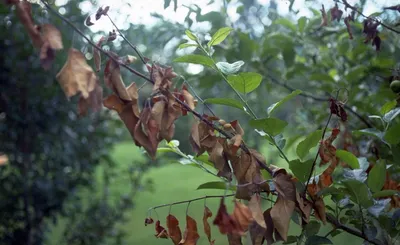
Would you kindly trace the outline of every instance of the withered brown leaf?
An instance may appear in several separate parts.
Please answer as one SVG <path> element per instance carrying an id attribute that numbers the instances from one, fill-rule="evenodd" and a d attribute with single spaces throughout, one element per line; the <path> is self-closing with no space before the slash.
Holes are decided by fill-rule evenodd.
<path id="1" fill-rule="evenodd" d="M 211 245 L 213 245 L 215 241 L 216 240 L 211 240 L 211 229 L 207 219 L 212 217 L 212 213 L 210 209 L 206 206 L 204 208 L 203 221 L 204 231 L 207 237 L 210 244 Z"/>
<path id="2" fill-rule="evenodd" d="M 321 24 L 320 26 L 327 26 L 328 24 L 328 20 L 326 12 L 323 4 L 322 3 L 322 8 L 320 9 L 322 17 Z"/>
<path id="3" fill-rule="evenodd" d="M 266 228 L 266 225 L 261 207 L 261 200 L 260 195 L 256 193 L 251 198 L 248 204 L 248 206 L 251 211 L 252 215 L 254 219 L 260 227 Z"/>
<path id="4" fill-rule="evenodd" d="M 179 226 L 179 222 L 176 217 L 170 214 L 169 214 L 166 219 L 167 228 L 168 230 L 168 234 L 171 239 L 175 245 L 178 245 L 180 242 L 182 238 L 181 230 L 180 230 Z"/>
<path id="5" fill-rule="evenodd" d="M 153 224 L 154 222 L 154 221 L 151 217 L 147 217 L 145 220 L 145 226 L 150 225 L 148 224 Z"/>
<path id="6" fill-rule="evenodd" d="M 95 67 L 97 72 L 99 72 L 101 69 L 101 53 L 97 48 L 93 47 L 93 55 Z M 103 35 L 97 43 L 96 45 L 99 49 L 100 48 L 102 47 L 102 43 L 105 41 L 105 37 Z"/>
<path id="7" fill-rule="evenodd" d="M 79 92 L 81 92 L 82 97 L 86 99 L 89 97 L 89 93 L 95 89 L 97 78 L 94 72 L 91 67 L 87 63 L 85 57 L 81 52 L 71 47 L 68 54 L 68 58 L 65 64 L 61 70 L 56 76 L 56 78 L 60 84 L 65 93 L 68 98 L 75 95 Z"/>
<path id="8" fill-rule="evenodd" d="M 219 209 L 213 222 L 214 225 L 217 225 L 221 234 L 241 234 L 243 233 L 240 227 L 234 218 L 228 214 L 226 206 L 224 203 L 224 198 L 221 198 Z"/>
<path id="9" fill-rule="evenodd" d="M 168 239 L 168 234 L 166 230 L 163 226 L 160 225 L 160 221 L 158 219 L 155 224 L 156 234 L 154 235 L 158 238 L 161 238 Z"/>
<path id="10" fill-rule="evenodd" d="M 197 224 L 195 220 L 191 217 L 187 215 L 186 218 L 186 228 L 185 230 L 183 239 L 181 240 L 179 244 L 182 245 L 195 245 L 200 237 L 197 231 Z"/>
<path id="11" fill-rule="evenodd" d="M 59 30 L 57 28 L 50 24 L 44 24 L 40 26 L 40 27 L 42 39 L 43 44 L 42 44 L 40 52 L 40 58 L 42 66 L 45 69 L 49 69 L 51 66 L 55 57 L 55 51 L 57 50 L 61 50 L 63 47 L 61 34 Z"/>
<path id="12" fill-rule="evenodd" d="M 94 90 L 89 93 L 89 97 L 85 99 L 82 95 L 80 98 L 78 104 L 78 114 L 82 116 L 86 115 L 89 109 L 90 108 L 91 108 L 93 112 L 100 111 L 102 107 L 103 95 L 103 89 L 97 81 Z"/>
<path id="13" fill-rule="evenodd" d="M 326 213 L 325 206 L 323 199 L 320 197 L 319 197 L 314 201 L 315 217 L 318 219 L 322 221 L 324 225 L 325 225 L 327 221 L 326 217 Z"/>
<path id="14" fill-rule="evenodd" d="M 248 229 L 250 223 L 254 220 L 250 208 L 245 205 L 236 200 L 235 200 L 234 210 L 232 216 L 240 228 L 239 234 L 244 234 Z"/>
<path id="15" fill-rule="evenodd" d="M 104 80 L 106 85 L 113 90 L 113 91 L 119 98 L 123 100 L 130 101 L 131 99 L 127 92 L 121 76 L 119 64 L 110 59 L 106 62 L 106 66 L 104 70 Z M 111 54 L 116 58 L 118 57 L 114 54 Z"/>
<path id="16" fill-rule="evenodd" d="M 275 228 L 284 241 L 287 241 L 287 236 L 289 228 L 289 226 L 292 214 L 295 208 L 295 202 L 291 200 L 283 198 L 283 197 L 279 195 L 277 201 L 272 208 L 270 214 Z"/>
<path id="17" fill-rule="evenodd" d="M 16 12 L 19 19 L 25 28 L 32 41 L 34 47 L 37 48 L 41 48 L 43 41 L 38 26 L 34 24 L 34 23 L 32 15 L 32 6 L 30 2 L 26 1 L 19 1 L 16 5 Z"/>
<path id="18" fill-rule="evenodd" d="M 185 101 L 191 110 L 194 110 L 195 108 L 195 100 L 193 96 L 191 95 L 186 86 L 187 85 L 183 85 L 182 89 L 182 93 Z"/>

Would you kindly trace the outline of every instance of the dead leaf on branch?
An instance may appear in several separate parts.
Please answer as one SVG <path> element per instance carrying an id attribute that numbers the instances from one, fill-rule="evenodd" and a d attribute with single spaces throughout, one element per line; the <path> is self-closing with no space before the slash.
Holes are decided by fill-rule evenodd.
<path id="1" fill-rule="evenodd" d="M 317 219 L 322 221 L 324 225 L 325 225 L 327 221 L 326 217 L 326 213 L 325 206 L 323 199 L 320 197 L 318 197 L 314 202 L 315 216 Z"/>
<path id="2" fill-rule="evenodd" d="M 158 238 L 161 238 L 168 239 L 168 234 L 165 228 L 160 225 L 160 221 L 158 220 L 155 225 L 156 232 L 155 236 Z"/>
<path id="3" fill-rule="evenodd" d="M 151 217 L 147 217 L 145 220 L 145 226 L 150 225 L 148 224 L 153 224 L 154 222 L 154 221 Z"/>
<path id="4" fill-rule="evenodd" d="M 75 95 L 80 92 L 83 98 L 86 99 L 89 97 L 89 93 L 95 89 L 97 82 L 97 78 L 94 72 L 91 67 L 87 63 L 85 57 L 81 52 L 73 48 L 69 50 L 67 61 L 61 70 L 56 76 L 56 78 L 59 82 L 64 92 L 68 98 Z"/>
<path id="5" fill-rule="evenodd" d="M 94 90 L 89 93 L 89 97 L 85 99 L 82 95 L 80 98 L 78 104 L 78 114 L 81 116 L 85 116 L 90 108 L 91 108 L 93 112 L 95 112 L 100 111 L 102 107 L 103 97 L 103 89 L 99 83 L 97 82 L 95 86 Z"/>
<path id="6" fill-rule="evenodd" d="M 337 20 L 338 23 L 340 21 L 343 14 L 343 11 L 339 9 L 338 4 L 337 6 L 337 2 L 334 7 L 330 9 L 331 17 L 332 21 Z"/>
<path id="7" fill-rule="evenodd" d="M 211 229 L 207 219 L 212 217 L 212 213 L 210 209 L 206 206 L 204 208 L 203 221 L 204 231 L 210 244 L 210 245 L 214 245 L 215 241 L 216 240 L 211 240 Z"/>
<path id="8" fill-rule="evenodd" d="M 353 37 L 352 30 L 350 25 L 350 21 L 355 21 L 350 17 L 352 16 L 348 16 L 344 18 L 344 22 L 346 26 L 348 34 L 349 34 L 349 39 L 353 39 Z"/>
<path id="9" fill-rule="evenodd" d="M 250 208 L 253 217 L 257 224 L 264 228 L 266 228 L 266 225 L 261 207 L 261 199 L 259 194 L 254 194 L 251 198 L 248 204 L 249 210 Z"/>
<path id="10" fill-rule="evenodd" d="M 254 220 L 252 214 L 251 210 L 247 206 L 236 200 L 234 202 L 234 210 L 232 216 L 238 225 L 239 229 L 240 227 L 239 234 L 244 234 L 248 229 L 250 223 Z"/>
<path id="11" fill-rule="evenodd" d="M 179 244 L 182 245 L 195 245 L 200 237 L 197 231 L 197 224 L 195 220 L 189 216 L 187 214 L 186 219 L 186 227 L 183 239 L 181 240 Z"/>
<path id="12" fill-rule="evenodd" d="M 41 48 L 43 41 L 38 27 L 34 22 L 32 15 L 32 6 L 30 2 L 26 1 L 19 1 L 16 5 L 16 12 L 19 19 L 25 28 L 32 41 L 34 47 L 37 48 Z"/>
<path id="13" fill-rule="evenodd" d="M 118 63 L 117 63 L 111 59 L 109 59 L 106 64 L 104 71 L 104 79 L 105 83 L 119 98 L 123 100 L 130 101 L 131 99 L 127 92 L 126 88 L 122 79 L 120 71 L 120 67 Z M 119 59 L 116 55 L 111 53 L 111 55 L 113 55 L 115 59 Z"/>
<path id="14" fill-rule="evenodd" d="M 170 89 L 172 85 L 172 81 L 170 81 L 178 75 L 173 71 L 172 67 L 163 68 L 155 64 L 154 63 L 151 67 L 147 65 L 146 67 L 150 73 L 152 81 L 154 82 L 153 89 L 154 92 L 160 90 L 164 90 L 166 91 Z"/>
<path id="15" fill-rule="evenodd" d="M 221 198 L 219 209 L 213 222 L 214 225 L 217 225 L 221 234 L 239 234 L 239 235 L 243 234 L 243 232 L 241 228 L 236 221 L 232 216 L 228 214 L 226 206 L 224 203 L 224 198 Z"/>
<path id="16" fill-rule="evenodd" d="M 178 245 L 180 242 L 182 238 L 181 230 L 180 230 L 179 226 L 179 222 L 176 217 L 170 214 L 169 214 L 166 219 L 166 222 L 168 231 L 168 235 L 171 239 L 175 245 Z"/>
<path id="17" fill-rule="evenodd" d="M 99 72 L 101 69 L 101 53 L 97 48 L 93 47 L 93 54 L 94 62 L 96 70 L 96 72 Z M 106 37 L 102 36 L 99 41 L 98 41 L 96 45 L 98 48 L 102 48 L 102 44 L 105 40 L 105 38 Z"/>
<path id="18" fill-rule="evenodd" d="M 194 110 L 195 108 L 195 101 L 194 97 L 190 94 L 185 84 L 184 86 L 183 84 L 182 89 L 182 94 L 184 98 L 185 101 L 191 110 Z"/>

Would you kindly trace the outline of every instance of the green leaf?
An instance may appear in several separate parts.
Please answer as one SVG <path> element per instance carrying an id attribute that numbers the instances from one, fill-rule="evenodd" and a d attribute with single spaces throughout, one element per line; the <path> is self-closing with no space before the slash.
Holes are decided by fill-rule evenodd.
<path id="1" fill-rule="evenodd" d="M 399 193 L 399 191 L 393 190 L 382 190 L 377 192 L 376 192 L 371 196 L 374 198 L 388 197 L 391 196 L 396 195 L 394 194 Z"/>
<path id="2" fill-rule="evenodd" d="M 198 40 L 197 39 L 197 38 L 190 30 L 186 30 L 185 33 L 188 38 L 194 41 Z"/>
<path id="3" fill-rule="evenodd" d="M 383 132 L 380 131 L 374 128 L 368 128 L 364 129 L 355 131 L 352 132 L 355 134 L 361 134 L 370 136 L 374 136 L 380 139 L 382 139 L 383 135 Z"/>
<path id="4" fill-rule="evenodd" d="M 289 167 L 290 169 L 293 173 L 296 178 L 301 182 L 306 182 L 310 173 L 312 167 L 313 161 L 314 160 L 309 160 L 305 162 L 302 162 L 298 159 L 297 159 L 289 162 Z"/>
<path id="5" fill-rule="evenodd" d="M 224 105 L 236 108 L 243 110 L 243 106 L 241 102 L 237 100 L 229 98 L 209 98 L 204 101 L 206 103 L 215 104 Z"/>
<path id="6" fill-rule="evenodd" d="M 233 74 L 239 71 L 242 65 L 243 67 L 244 63 L 244 62 L 240 60 L 241 61 L 237 61 L 231 64 L 227 62 L 218 62 L 216 65 L 219 70 L 223 73 L 227 75 Z"/>
<path id="7" fill-rule="evenodd" d="M 313 236 L 308 237 L 305 243 L 305 245 L 320 245 L 329 244 L 333 244 L 331 240 L 325 237 L 315 235 Z"/>
<path id="8" fill-rule="evenodd" d="M 269 106 L 267 110 L 268 114 L 270 114 L 276 109 L 283 104 L 296 96 L 302 93 L 302 91 L 300 90 L 295 90 L 290 94 L 288 95 L 278 102 L 275 103 L 270 106 Z"/>
<path id="9" fill-rule="evenodd" d="M 337 150 L 336 152 L 336 156 L 340 158 L 339 159 L 343 161 L 351 167 L 351 168 L 356 169 L 360 168 L 358 160 L 356 156 L 355 156 L 350 152 L 343 150 Z"/>
<path id="10" fill-rule="evenodd" d="M 310 133 L 304 140 L 299 143 L 296 149 L 296 152 L 299 157 L 299 158 L 304 159 L 307 155 L 312 147 L 316 146 L 321 139 L 322 135 L 322 130 L 317 130 L 317 131 Z"/>
<path id="11" fill-rule="evenodd" d="M 233 29 L 229 27 L 224 27 L 220 29 L 212 36 L 212 37 L 210 41 L 209 41 L 207 45 L 210 47 L 218 44 L 225 40 L 226 38 L 230 33 Z"/>
<path id="12" fill-rule="evenodd" d="M 210 181 L 212 182 L 207 182 L 202 184 L 197 187 L 197 190 L 204 189 L 219 189 L 226 190 L 227 188 L 226 182 L 218 181 Z M 235 190 L 237 189 L 233 186 L 232 185 L 231 187 L 227 189 L 231 190 Z"/>
<path id="13" fill-rule="evenodd" d="M 198 47 L 198 45 L 197 44 L 183 43 L 179 45 L 178 48 L 179 49 L 183 49 L 189 47 Z"/>
<path id="14" fill-rule="evenodd" d="M 298 19 L 298 29 L 300 33 L 303 33 L 305 27 L 308 19 L 306 19 L 308 18 L 304 16 Z"/>
<path id="15" fill-rule="evenodd" d="M 236 75 L 229 75 L 227 79 L 229 83 L 233 88 L 242 93 L 249 93 L 256 89 L 260 84 L 262 80 L 262 76 L 260 74 L 252 72 L 243 72 Z"/>
<path id="16" fill-rule="evenodd" d="M 191 55 L 187 55 L 179 57 L 173 60 L 174 62 L 181 63 L 187 63 L 198 64 L 211 67 L 213 66 L 213 60 L 205 56 L 201 55 L 193 54 L 189 54 Z"/>
<path id="17" fill-rule="evenodd" d="M 368 175 L 367 183 L 372 192 L 376 192 L 381 190 L 385 182 L 386 178 L 386 166 L 384 162 L 382 161 L 378 161 L 370 171 Z"/>
<path id="18" fill-rule="evenodd" d="M 367 185 L 357 180 L 346 180 L 342 182 L 349 192 L 351 199 L 356 203 L 364 207 L 365 208 L 367 208 L 373 205 L 373 202 L 370 197 L 369 194 Z"/>
<path id="19" fill-rule="evenodd" d="M 305 229 L 305 233 L 307 237 L 315 235 L 318 233 L 321 227 L 321 224 L 318 222 L 313 220 L 311 221 L 306 225 Z"/>
<path id="20" fill-rule="evenodd" d="M 286 27 L 294 32 L 295 32 L 297 28 L 296 28 L 295 24 L 292 23 L 289 19 L 285 18 L 280 18 L 276 20 L 275 19 L 274 24 L 278 24 Z"/>
<path id="21" fill-rule="evenodd" d="M 388 142 L 390 144 L 396 145 L 397 144 L 400 142 L 400 123 L 399 123 L 395 125 L 390 127 L 387 131 L 384 136 L 384 140 Z"/>
<path id="22" fill-rule="evenodd" d="M 387 102 L 381 107 L 380 112 L 383 116 L 384 115 L 390 111 L 394 108 L 396 107 L 397 103 L 397 101 L 396 100 L 392 100 Z"/>
<path id="23" fill-rule="evenodd" d="M 275 136 L 281 133 L 283 130 L 288 124 L 286 121 L 281 120 L 277 118 L 266 118 L 262 119 L 253 119 L 249 121 L 250 126 L 254 128 L 259 130 L 263 130 L 266 133 L 272 136 Z"/>
<path id="24" fill-rule="evenodd" d="M 390 122 L 391 122 L 394 118 L 400 114 L 400 108 L 396 108 L 386 113 L 383 118 L 385 120 L 383 121 Z"/>

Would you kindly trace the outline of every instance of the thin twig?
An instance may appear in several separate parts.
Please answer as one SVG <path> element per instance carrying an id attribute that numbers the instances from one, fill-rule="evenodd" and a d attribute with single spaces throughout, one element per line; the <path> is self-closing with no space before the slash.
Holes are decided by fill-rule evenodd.
<path id="1" fill-rule="evenodd" d="M 135 45 L 134 45 L 125 37 L 117 26 L 108 14 L 108 12 L 106 15 L 109 19 L 113 25 L 119 33 L 120 35 L 128 44 L 136 53 L 139 57 L 141 59 L 142 63 L 146 65 L 147 63 L 140 51 L 139 51 Z"/>
<path id="2" fill-rule="evenodd" d="M 368 19 L 372 20 L 378 23 L 389 30 L 390 30 L 398 34 L 400 34 L 400 31 L 393 28 L 388 25 L 385 24 L 381 21 L 375 18 L 368 16 L 365 15 L 354 6 L 350 5 L 347 1 L 348 0 L 342 0 L 342 2 L 338 0 L 337 2 L 342 4 L 345 5 L 346 8 L 349 8 L 356 12 L 365 18 Z"/>
<path id="3" fill-rule="evenodd" d="M 221 198 L 234 196 L 236 194 L 228 194 L 226 195 L 213 195 L 200 197 L 192 199 L 181 201 L 165 204 L 160 205 L 149 208 L 149 212 L 151 210 L 155 210 L 155 209 L 164 207 L 169 206 L 181 204 L 187 203 L 191 203 L 191 202 L 205 199 L 212 198 Z"/>
<path id="4" fill-rule="evenodd" d="M 361 121 L 369 128 L 375 127 L 373 125 L 373 124 L 364 117 L 357 112 L 352 109 L 349 105 L 345 104 L 344 103 L 344 108 L 348 111 L 354 115 Z M 280 81 L 274 77 L 268 74 L 267 75 L 271 80 L 274 83 L 285 88 L 289 91 L 292 92 L 296 90 L 296 89 L 287 84 Z M 329 101 L 329 99 L 327 98 L 317 97 L 311 94 L 302 92 L 298 95 L 307 98 L 309 98 L 316 101 Z"/>

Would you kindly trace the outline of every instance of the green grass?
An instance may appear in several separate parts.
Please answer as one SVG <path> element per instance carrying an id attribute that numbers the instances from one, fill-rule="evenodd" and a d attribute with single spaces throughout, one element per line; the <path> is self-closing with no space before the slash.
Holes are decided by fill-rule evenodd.
<path id="1" fill-rule="evenodd" d="M 144 221 L 148 208 L 153 206 L 175 202 L 208 195 L 218 195 L 224 192 L 220 190 L 196 190 L 197 187 L 204 182 L 218 180 L 216 177 L 211 176 L 200 169 L 192 166 L 187 166 L 176 163 L 170 163 L 158 168 L 153 168 L 145 175 L 145 179 L 152 179 L 154 186 L 154 192 L 140 192 L 135 199 L 135 208 L 130 212 L 127 215 L 129 221 L 123 225 L 123 229 L 127 232 L 127 244 L 136 245 L 136 244 L 167 245 L 173 245 L 172 241 L 165 239 L 156 239 L 154 235 L 154 225 L 144 226 Z M 124 177 L 123 173 L 133 164 L 140 161 L 146 161 L 145 158 L 134 144 L 130 142 L 118 144 L 113 151 L 112 155 L 117 164 L 118 170 L 122 177 L 117 179 L 111 183 L 113 194 L 120 194 L 126 192 L 129 185 L 128 179 Z M 198 230 L 201 237 L 197 244 L 200 245 L 208 245 L 208 242 L 203 232 L 202 218 L 204 205 L 204 201 L 197 201 L 190 204 L 188 214 L 197 220 Z M 179 219 L 182 232 L 185 230 L 185 219 L 187 204 L 181 204 L 171 207 L 171 213 Z M 361 244 L 361 241 L 353 236 L 341 234 L 332 239 L 335 244 Z M 168 215 L 169 207 L 157 209 L 157 214 L 153 212 L 152 216 L 154 220 L 161 219 L 161 225 L 165 226 L 165 217 Z M 63 224 L 62 220 L 51 232 L 51 237 L 48 244 L 54 244 L 54 241 L 59 241 Z M 220 234 L 215 226 L 211 225 L 213 239 L 216 239 L 216 245 L 228 244 L 226 237 Z M 210 220 L 211 224 L 218 208 L 219 199 L 208 199 L 207 206 L 213 211 L 213 216 Z M 296 224 L 291 224 L 290 234 L 296 235 L 300 233 L 300 229 Z M 331 229 L 331 225 L 328 224 L 321 229 L 319 235 L 324 235 Z M 271 155 L 272 153 L 265 149 L 263 153 Z M 269 207 L 270 203 L 265 203 L 265 208 Z M 101 178 L 100 171 L 97 178 Z M 231 204 L 228 209 L 231 211 Z M 281 161 L 276 164 L 280 165 Z"/>

